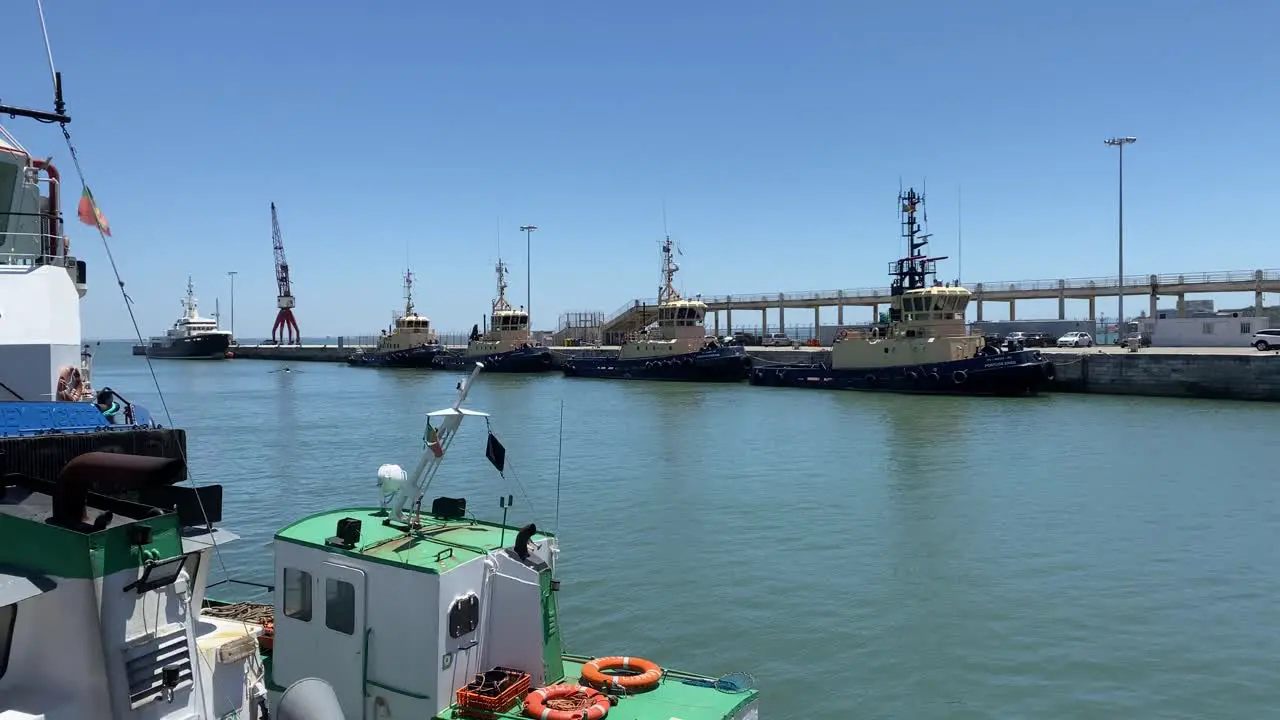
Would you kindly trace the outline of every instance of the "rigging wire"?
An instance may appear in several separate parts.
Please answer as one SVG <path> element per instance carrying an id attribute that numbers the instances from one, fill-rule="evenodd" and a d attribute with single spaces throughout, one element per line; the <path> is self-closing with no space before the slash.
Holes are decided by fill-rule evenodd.
<path id="1" fill-rule="evenodd" d="M 102 243 L 110 266 L 125 303 L 136 337 L 141 345 L 144 341 L 132 302 L 125 289 L 125 284 L 104 230 L 96 221 L 94 225 Z M 196 492 L 195 496 L 208 533 L 208 539 L 213 553 L 226 577 L 231 577 L 200 493 Z M 88 190 L 86 175 L 66 123 L 60 121 L 59 125 L 84 193 Z M 56 93 L 58 82 L 43 7 L 42 0 L 36 1 L 46 53 Z M 144 353 L 145 361 L 167 422 L 173 428 L 174 422 L 151 358 Z M 178 447 L 185 468 L 189 484 L 197 491 L 200 487 L 191 468 L 185 447 L 179 442 Z M 241 622 L 247 636 L 253 632 L 242 618 Z M 201 682 L 202 694 L 204 689 Z"/>
<path id="2" fill-rule="evenodd" d="M 563 430 L 564 408 L 564 402 L 561 398 L 560 408 L 558 449 L 557 462 L 556 487 L 554 527 L 554 531 L 558 536 L 559 532 L 561 489 L 561 474 L 563 451 Z"/>

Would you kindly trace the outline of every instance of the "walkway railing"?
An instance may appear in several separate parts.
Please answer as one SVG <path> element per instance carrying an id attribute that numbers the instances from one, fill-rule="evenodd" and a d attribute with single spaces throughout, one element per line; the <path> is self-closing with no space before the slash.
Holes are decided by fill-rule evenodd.
<path id="1" fill-rule="evenodd" d="M 1117 276 L 968 283 L 963 284 L 978 296 L 990 293 L 1061 291 L 1069 295 L 1073 292 L 1118 289 L 1148 290 L 1154 285 L 1158 287 L 1197 285 L 1236 285 L 1260 281 L 1280 284 L 1280 269 L 1225 271 L 1124 276 L 1123 281 Z M 790 303 L 829 302 L 832 306 L 839 303 L 852 304 L 891 297 L 888 287 L 780 293 L 756 293 L 715 296 L 700 296 L 701 300 L 710 305 L 742 305 L 765 304 L 786 306 Z M 650 298 L 628 302 L 607 318 L 606 327 L 642 304 L 656 304 L 657 300 Z"/>

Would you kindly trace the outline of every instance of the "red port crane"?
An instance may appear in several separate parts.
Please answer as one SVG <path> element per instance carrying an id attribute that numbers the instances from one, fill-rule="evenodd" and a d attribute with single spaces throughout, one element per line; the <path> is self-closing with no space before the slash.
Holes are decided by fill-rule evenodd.
<path id="1" fill-rule="evenodd" d="M 301 334 L 293 312 L 295 305 L 295 299 L 292 294 L 288 263 L 285 257 L 283 242 L 275 205 L 271 202 L 272 236 L 276 276 L 278 288 L 277 306 L 279 310 L 272 331 L 272 338 L 275 343 L 293 345 L 301 343 Z"/>

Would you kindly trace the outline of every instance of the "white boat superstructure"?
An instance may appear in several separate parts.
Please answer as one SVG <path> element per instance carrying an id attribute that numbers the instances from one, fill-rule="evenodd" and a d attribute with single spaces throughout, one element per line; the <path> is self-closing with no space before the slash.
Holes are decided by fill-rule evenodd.
<path id="1" fill-rule="evenodd" d="M 497 278 L 497 295 L 493 301 L 488 330 L 478 337 L 474 337 L 469 341 L 466 352 L 467 357 L 486 356 L 532 346 L 529 322 L 529 313 L 522 307 L 515 310 L 505 297 L 507 267 L 500 258 L 495 267 Z"/>
<path id="2" fill-rule="evenodd" d="M 80 301 L 87 291 L 85 263 L 72 256 L 61 218 L 61 176 L 51 160 L 35 158 L 11 135 L 0 126 L 0 364 L 4 369 L 0 387 L 3 401 L 92 401 L 91 354 L 81 340 Z"/>
<path id="3" fill-rule="evenodd" d="M 662 246 L 662 280 L 659 286 L 659 297 L 656 322 L 627 339 L 620 349 L 619 359 L 641 359 L 660 358 L 697 352 L 707 345 L 704 320 L 707 307 L 700 299 L 685 299 L 674 286 L 674 275 L 680 268 L 674 260 L 672 241 L 668 235 Z"/>

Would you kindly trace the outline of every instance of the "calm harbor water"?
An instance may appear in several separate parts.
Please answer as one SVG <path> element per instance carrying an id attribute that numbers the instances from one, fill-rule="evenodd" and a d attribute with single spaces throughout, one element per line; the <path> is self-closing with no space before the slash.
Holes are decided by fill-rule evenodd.
<path id="1" fill-rule="evenodd" d="M 1264 404 L 1063 395 L 1024 400 L 906 397 L 726 386 L 635 383 L 494 375 L 481 378 L 467 404 L 494 413 L 493 427 L 509 449 L 505 480 L 484 461 L 484 426 L 469 420 L 429 495 L 465 496 L 479 516 L 500 519 L 499 496 L 516 495 L 512 521 L 532 520 L 561 534 L 562 624 L 569 650 L 591 654 L 628 654 L 707 673 L 751 672 L 764 692 L 764 714 L 774 719 L 921 718 L 1280 718 L 1280 495 L 1270 449 L 1280 425 L 1280 408 Z M 270 538 L 281 525 L 322 508 L 376 504 L 375 472 L 383 462 L 411 465 L 422 447 L 423 413 L 450 404 L 460 374 L 308 364 L 281 373 L 277 363 L 238 360 L 226 362 L 153 361 L 175 424 L 188 430 L 193 476 L 226 485 L 225 526 L 243 537 L 223 550 L 233 576 L 266 581 L 271 577 Z M 128 344 L 101 345 L 94 379 L 163 414 L 144 360 L 129 355 Z M 562 401 L 563 449 L 558 523 L 556 479 Z"/>

